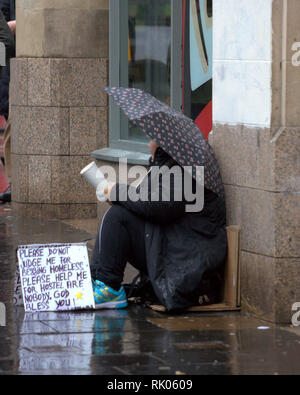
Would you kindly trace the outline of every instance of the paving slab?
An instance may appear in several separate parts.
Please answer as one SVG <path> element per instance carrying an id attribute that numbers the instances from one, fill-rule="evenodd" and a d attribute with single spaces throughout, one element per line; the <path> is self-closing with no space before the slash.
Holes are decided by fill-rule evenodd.
<path id="1" fill-rule="evenodd" d="M 95 222 L 87 221 L 73 222 L 69 221 L 24 219 L 16 217 L 8 205 L 0 206 L 0 301 L 4 302 L 7 308 L 6 326 L 0 327 L 0 375 L 126 375 L 213 375 L 262 374 L 300 374 L 300 329 L 296 327 L 273 325 L 265 321 L 244 315 L 240 312 L 228 313 L 196 313 L 172 314 L 160 313 L 133 303 L 123 310 L 25 313 L 23 307 L 12 307 L 12 297 L 16 260 L 16 249 L 18 245 L 32 243 L 83 242 L 93 243 L 98 226 Z"/>

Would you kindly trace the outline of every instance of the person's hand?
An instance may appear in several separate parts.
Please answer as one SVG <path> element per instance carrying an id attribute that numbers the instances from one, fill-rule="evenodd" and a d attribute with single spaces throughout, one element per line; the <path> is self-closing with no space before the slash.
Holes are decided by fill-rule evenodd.
<path id="1" fill-rule="evenodd" d="M 106 196 L 108 188 L 108 184 L 109 185 L 106 179 L 105 178 L 101 181 L 100 181 L 97 187 L 96 192 L 97 199 L 101 202 L 106 202 L 107 198 Z"/>
<path id="2" fill-rule="evenodd" d="M 97 188 L 96 193 L 97 199 L 101 202 L 106 202 L 111 203 L 110 201 L 110 197 L 111 191 L 115 184 L 114 182 L 108 182 L 105 178 L 104 180 L 100 182 Z"/>
<path id="3" fill-rule="evenodd" d="M 108 201 L 110 201 L 110 198 L 111 192 L 113 188 L 116 184 L 115 182 L 108 182 L 107 188 L 105 190 L 105 194 Z"/>
<path id="4" fill-rule="evenodd" d="M 10 21 L 9 20 L 8 25 L 12 33 L 15 34 L 16 32 L 16 20 L 12 21 Z"/>
<path id="5" fill-rule="evenodd" d="M 109 182 L 104 178 L 98 185 L 96 190 L 96 194 L 97 198 L 100 202 L 104 202 L 108 201 L 110 204 L 110 197 L 111 191 L 115 184 L 114 182 Z"/>

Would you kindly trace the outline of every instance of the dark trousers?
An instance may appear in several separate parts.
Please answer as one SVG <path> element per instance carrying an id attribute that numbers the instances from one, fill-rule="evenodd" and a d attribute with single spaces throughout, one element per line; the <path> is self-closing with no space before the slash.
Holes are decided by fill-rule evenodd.
<path id="1" fill-rule="evenodd" d="M 123 280 L 126 264 L 129 263 L 138 270 L 143 273 L 147 274 L 145 244 L 145 222 L 128 210 L 118 205 L 113 205 L 106 213 L 103 219 L 96 241 L 94 249 L 91 267 L 92 278 L 99 280 L 118 291 Z"/>

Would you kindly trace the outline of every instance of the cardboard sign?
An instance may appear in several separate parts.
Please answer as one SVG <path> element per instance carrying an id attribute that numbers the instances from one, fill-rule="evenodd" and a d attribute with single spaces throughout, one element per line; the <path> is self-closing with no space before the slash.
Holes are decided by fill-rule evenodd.
<path id="1" fill-rule="evenodd" d="M 91 278 L 87 248 L 85 243 L 79 243 L 77 244 L 59 244 L 19 246 L 18 251 L 18 260 L 25 312 L 75 310 L 80 309 L 95 309 Z"/>

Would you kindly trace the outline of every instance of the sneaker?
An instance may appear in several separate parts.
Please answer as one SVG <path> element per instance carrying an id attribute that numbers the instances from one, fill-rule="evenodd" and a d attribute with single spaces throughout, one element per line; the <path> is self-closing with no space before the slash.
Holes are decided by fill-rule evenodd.
<path id="1" fill-rule="evenodd" d="M 95 304 L 95 309 L 117 309 L 126 308 L 128 305 L 125 291 L 122 286 L 119 291 L 116 291 L 110 287 L 105 285 L 103 282 L 96 280 L 93 283 L 93 288 Z"/>

